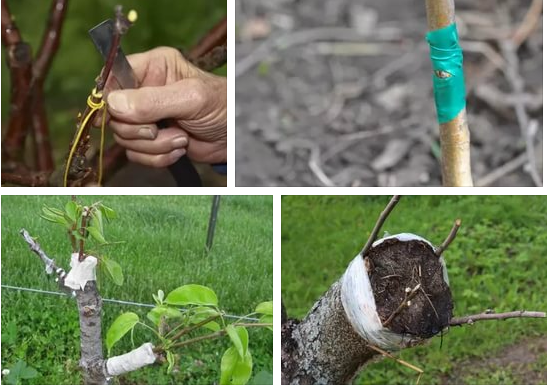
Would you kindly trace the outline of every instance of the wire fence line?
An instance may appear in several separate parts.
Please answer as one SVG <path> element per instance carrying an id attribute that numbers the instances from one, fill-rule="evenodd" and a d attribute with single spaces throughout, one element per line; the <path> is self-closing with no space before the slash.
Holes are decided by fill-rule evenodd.
<path id="1" fill-rule="evenodd" d="M 51 291 L 31 288 L 6 285 L 2 284 L 1 287 L 4 288 L 14 290 L 30 292 L 42 294 L 61 296 L 69 297 L 68 293 Z M 102 300 L 103 302 L 134 306 L 138 307 L 151 308 L 157 307 L 153 304 L 141 303 L 137 302 L 114 299 L 107 299 L 103 298 Z M 255 322 L 260 319 L 251 317 L 235 315 L 231 314 L 223 314 L 223 316 L 229 319 L 246 320 Z M 185 311 L 182 308 L 181 311 Z"/>

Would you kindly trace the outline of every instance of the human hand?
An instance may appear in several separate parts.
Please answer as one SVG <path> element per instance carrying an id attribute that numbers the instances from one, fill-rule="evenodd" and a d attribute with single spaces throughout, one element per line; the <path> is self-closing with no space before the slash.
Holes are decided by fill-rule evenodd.
<path id="1" fill-rule="evenodd" d="M 200 70 L 189 62 L 175 49 L 167 47 L 161 47 L 148 51 L 126 57 L 133 68 L 140 88 L 136 89 L 118 90 L 117 82 L 110 76 L 105 89 L 111 127 L 116 141 L 125 148 L 128 159 L 134 162 L 155 167 L 165 167 L 171 165 L 186 153 L 194 161 L 206 163 L 217 163 L 226 162 L 227 128 L 227 86 L 226 79 Z M 160 131 L 155 123 L 163 119 L 169 119 L 169 126 Z"/>

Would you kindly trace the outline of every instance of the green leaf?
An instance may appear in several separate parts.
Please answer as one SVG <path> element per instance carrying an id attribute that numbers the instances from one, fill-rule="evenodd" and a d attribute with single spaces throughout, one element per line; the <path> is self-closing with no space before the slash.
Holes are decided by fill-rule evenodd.
<path id="1" fill-rule="evenodd" d="M 167 319 L 180 318 L 182 317 L 182 313 L 177 309 L 169 306 L 162 305 L 154 308 L 147 314 L 147 318 L 151 321 L 158 327 L 160 320 L 161 316 L 165 316 Z"/>
<path id="2" fill-rule="evenodd" d="M 168 364 L 167 372 L 168 374 L 171 373 L 175 363 L 175 358 L 174 354 L 170 351 L 167 351 L 167 359 L 169 366 Z"/>
<path id="3" fill-rule="evenodd" d="M 231 379 L 236 365 L 239 360 L 239 355 L 237 351 L 234 347 L 229 347 L 225 352 L 221 360 L 221 369 L 220 384 L 225 385 L 230 384 Z"/>
<path id="4" fill-rule="evenodd" d="M 267 302 L 263 302 L 257 305 L 255 312 L 267 315 L 273 315 L 273 301 L 269 301 Z"/>
<path id="5" fill-rule="evenodd" d="M 123 285 L 124 279 L 123 272 L 121 266 L 115 261 L 110 259 L 105 256 L 102 256 L 101 260 L 106 272 L 116 285 L 121 286 Z"/>
<path id="6" fill-rule="evenodd" d="M 214 332 L 216 332 L 220 330 L 220 325 L 216 322 L 212 321 L 208 323 L 207 323 L 204 325 L 202 327 L 210 330 Z"/>
<path id="7" fill-rule="evenodd" d="M 248 333 L 245 327 L 240 327 L 242 326 L 235 327 L 231 325 L 226 326 L 226 331 L 229 336 L 241 359 L 245 358 L 248 348 Z"/>
<path id="8" fill-rule="evenodd" d="M 96 227 L 103 236 L 104 233 L 104 229 L 103 224 L 101 211 L 94 209 L 92 213 L 90 221 L 90 225 Z"/>
<path id="9" fill-rule="evenodd" d="M 212 308 L 203 306 L 205 307 L 197 307 L 193 309 L 192 308 L 193 313 L 190 317 L 189 320 L 189 324 L 196 324 L 210 317 L 217 315 L 220 315 L 218 311 Z"/>
<path id="10" fill-rule="evenodd" d="M 69 201 L 65 206 L 65 213 L 69 220 L 74 223 L 78 221 L 77 220 L 79 216 L 79 205 L 74 201 Z"/>
<path id="11" fill-rule="evenodd" d="M 106 339 L 106 345 L 110 356 L 110 352 L 115 343 L 119 341 L 127 332 L 134 328 L 134 326 L 138 323 L 139 319 L 138 315 L 132 312 L 127 312 L 122 314 L 114 321 L 110 327 L 107 332 Z"/>
<path id="12" fill-rule="evenodd" d="M 272 331 L 273 331 L 273 316 L 271 315 L 264 315 L 259 319 L 259 323 L 265 323 L 272 324 L 272 326 L 266 327 Z"/>
<path id="13" fill-rule="evenodd" d="M 42 213 L 41 217 L 46 220 L 50 222 L 59 224 L 67 227 L 69 226 L 69 222 L 68 221 L 65 217 L 63 212 L 58 210 L 54 208 L 50 208 L 46 206 L 45 205 L 42 209 Z"/>
<path id="14" fill-rule="evenodd" d="M 232 377 L 232 384 L 237 385 L 243 385 L 247 383 L 251 376 L 252 372 L 252 356 L 250 352 L 247 352 L 244 359 L 237 362 L 233 370 Z"/>
<path id="15" fill-rule="evenodd" d="M 273 385 L 273 374 L 270 372 L 263 370 L 261 370 L 254 376 L 253 377 L 249 383 L 249 384 L 254 385 Z"/>
<path id="16" fill-rule="evenodd" d="M 105 244 L 106 242 L 103 235 L 100 231 L 99 229 L 94 226 L 89 226 L 88 225 L 87 230 L 92 237 L 98 242 L 102 244 Z"/>
<path id="17" fill-rule="evenodd" d="M 225 384 L 244 385 L 250 378 L 252 371 L 252 357 L 249 351 L 247 352 L 244 358 L 241 358 L 234 347 L 230 347 L 224 354 L 221 361 L 221 371 L 220 384 Z"/>
<path id="18" fill-rule="evenodd" d="M 165 297 L 164 292 L 164 291 L 160 289 L 159 291 L 158 289 L 158 293 L 157 296 L 160 301 L 160 303 L 162 303 Z"/>
<path id="19" fill-rule="evenodd" d="M 20 379 L 29 379 L 34 378 L 40 375 L 34 367 L 28 366 L 26 362 L 20 359 L 10 370 L 10 374 L 5 377 L 4 381 L 9 384 L 20 384 Z"/>
<path id="20" fill-rule="evenodd" d="M 207 287 L 195 284 L 190 284 L 179 287 L 169 293 L 165 301 L 166 303 L 174 305 L 187 305 L 191 304 L 200 305 L 207 305 L 218 306 L 218 300 L 214 291 Z"/>
<path id="21" fill-rule="evenodd" d="M 108 221 L 117 218 L 117 216 L 116 212 L 112 209 L 102 204 L 99 204 L 99 209 L 107 220 Z"/>

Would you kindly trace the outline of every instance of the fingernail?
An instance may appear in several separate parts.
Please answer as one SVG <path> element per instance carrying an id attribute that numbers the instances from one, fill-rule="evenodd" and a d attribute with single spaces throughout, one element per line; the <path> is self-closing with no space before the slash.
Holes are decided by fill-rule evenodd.
<path id="1" fill-rule="evenodd" d="M 186 149 L 177 149 L 169 153 L 169 157 L 172 162 L 175 162 L 186 153 Z"/>
<path id="2" fill-rule="evenodd" d="M 174 138 L 171 142 L 173 148 L 178 148 L 185 147 L 187 144 L 187 138 L 183 136 L 179 136 L 179 137 Z"/>
<path id="3" fill-rule="evenodd" d="M 155 137 L 153 130 L 149 126 L 145 126 L 138 129 L 138 135 L 140 138 L 147 139 L 154 139 Z"/>
<path id="4" fill-rule="evenodd" d="M 113 92 L 108 95 L 107 101 L 109 108 L 119 113 L 127 113 L 129 109 L 129 105 L 127 97 L 124 92 Z"/>

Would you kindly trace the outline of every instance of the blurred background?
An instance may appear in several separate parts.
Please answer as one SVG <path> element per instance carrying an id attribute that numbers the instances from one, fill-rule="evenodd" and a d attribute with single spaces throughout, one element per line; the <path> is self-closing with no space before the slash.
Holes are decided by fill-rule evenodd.
<path id="1" fill-rule="evenodd" d="M 126 54 L 141 52 L 160 46 L 172 46 L 186 52 L 219 21 L 226 15 L 226 0 L 189 0 L 178 2 L 167 0 L 157 0 L 153 2 L 142 0 L 97 0 L 95 1 L 68 1 L 68 8 L 63 27 L 59 50 L 53 60 L 44 88 L 49 125 L 57 163 L 63 162 L 70 142 L 75 130 L 77 114 L 86 107 L 86 100 L 104 63 L 88 34 L 88 30 L 107 18 L 113 18 L 115 5 L 122 4 L 125 12 L 134 9 L 138 12 L 138 20 L 122 39 L 122 46 Z M 20 0 L 14 1 L 6 0 L 24 40 L 31 45 L 33 56 L 37 52 L 46 25 L 51 1 Z M 7 122 L 10 99 L 10 78 L 3 48 L 2 53 L 2 126 Z M 134 183 L 135 178 L 144 178 L 142 174 L 145 168 L 135 170 L 131 168 L 132 172 L 128 175 L 119 175 L 117 180 L 109 181 L 119 185 Z M 168 171 L 151 170 L 151 174 L 144 183 L 155 185 L 171 179 Z M 220 75 L 226 75 L 226 67 L 214 71 Z"/>
<path id="2" fill-rule="evenodd" d="M 429 49 L 425 39 L 427 27 L 424 0 L 236 0 L 236 184 L 242 186 L 437 186 L 441 184 L 438 128 L 433 98 Z M 528 186 L 541 185 L 543 158 L 542 101 L 542 0 L 455 0 L 457 22 L 464 54 L 467 92 L 467 108 L 472 147 L 471 154 L 475 186 Z M 501 48 L 510 40 L 517 49 L 505 51 Z M 530 176 L 533 169 L 537 171 L 535 180 Z"/>
<path id="3" fill-rule="evenodd" d="M 446 262 L 454 304 L 454 316 L 461 316 L 480 313 L 490 308 L 498 312 L 521 310 L 546 311 L 545 284 L 545 257 L 547 253 L 547 236 L 543 230 L 547 221 L 547 198 L 543 196 L 403 196 L 386 221 L 379 235 L 409 232 L 422 236 L 435 245 L 441 244 L 449 233 L 456 217 L 463 221 L 456 238 L 443 255 Z M 343 275 L 348 265 L 363 247 L 378 217 L 389 201 L 390 196 L 282 196 L 282 257 L 281 268 L 282 296 L 289 318 L 302 319 L 329 287 Z M 472 326 L 452 327 L 444 334 L 431 339 L 428 345 L 402 350 L 397 357 L 424 370 L 420 384 L 545 384 L 547 380 L 547 324 L 544 319 L 512 319 L 504 321 L 477 322 Z M 391 360 L 379 358 L 365 367 L 354 383 L 359 384 L 415 384 L 418 373 Z"/>

